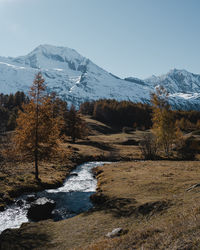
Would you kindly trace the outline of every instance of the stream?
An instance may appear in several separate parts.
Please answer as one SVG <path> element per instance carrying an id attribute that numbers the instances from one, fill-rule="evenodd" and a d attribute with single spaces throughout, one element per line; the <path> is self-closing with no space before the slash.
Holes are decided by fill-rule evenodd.
<path id="1" fill-rule="evenodd" d="M 48 189 L 41 192 L 35 193 L 31 193 L 18 197 L 13 204 L 9 206 L 2 212 L 0 212 L 0 233 L 4 230 L 10 228 L 19 228 L 22 223 L 29 222 L 27 215 L 28 208 L 30 207 L 30 202 L 27 201 L 27 197 L 33 194 L 38 198 L 45 197 L 55 201 L 56 202 L 56 206 L 52 213 L 53 215 L 53 220 L 56 221 L 66 219 L 74 216 L 90 209 L 93 205 L 90 200 L 90 196 L 95 193 L 96 189 L 97 181 L 93 176 L 92 171 L 93 168 L 107 163 L 108 162 L 87 162 L 76 167 L 70 174 L 66 179 L 62 187 L 54 189 Z"/>

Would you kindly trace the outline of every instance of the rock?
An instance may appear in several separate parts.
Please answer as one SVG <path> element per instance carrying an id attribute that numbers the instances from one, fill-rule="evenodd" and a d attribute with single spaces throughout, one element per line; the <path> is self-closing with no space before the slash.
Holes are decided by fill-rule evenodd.
<path id="1" fill-rule="evenodd" d="M 78 174 L 76 173 L 71 173 L 70 176 L 78 176 Z"/>
<path id="2" fill-rule="evenodd" d="M 107 232 L 106 237 L 111 238 L 117 237 L 121 235 L 123 233 L 123 229 L 121 228 L 116 228 L 112 230 L 113 231 L 108 233 Z"/>
<path id="3" fill-rule="evenodd" d="M 42 198 L 40 198 L 33 202 L 31 204 L 30 208 L 28 210 L 27 217 L 33 221 L 37 221 L 41 220 L 50 219 L 52 216 L 52 212 L 55 207 L 56 204 L 55 201 L 48 199 L 44 197 Z"/>
<path id="4" fill-rule="evenodd" d="M 23 200 L 19 200 L 15 202 L 17 203 L 16 204 L 21 207 L 24 203 L 24 201 Z"/>
<path id="5" fill-rule="evenodd" d="M 5 210 L 5 206 L 2 204 L 0 204 L 0 212 Z"/>
<path id="6" fill-rule="evenodd" d="M 38 198 L 33 194 L 29 195 L 27 195 L 26 201 L 28 202 L 32 202 L 36 200 Z"/>
<path id="7" fill-rule="evenodd" d="M 95 178 L 102 173 L 103 173 L 103 170 L 98 168 L 94 168 L 93 170 L 92 168 L 92 172 L 94 177 Z"/>

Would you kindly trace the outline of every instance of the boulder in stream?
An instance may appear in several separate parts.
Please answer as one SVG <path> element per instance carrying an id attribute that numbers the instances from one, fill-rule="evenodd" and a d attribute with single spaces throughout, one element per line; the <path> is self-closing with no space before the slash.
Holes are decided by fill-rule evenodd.
<path id="1" fill-rule="evenodd" d="M 33 202 L 31 204 L 30 208 L 28 210 L 27 217 L 33 221 L 38 221 L 42 220 L 49 219 L 52 217 L 52 212 L 56 205 L 56 202 L 52 200 L 48 199 L 45 197 L 41 198 L 40 198 Z"/>
<path id="2" fill-rule="evenodd" d="M 31 195 L 27 195 L 26 201 L 28 202 L 32 202 L 36 200 L 37 198 L 35 194 L 29 194 Z"/>
<path id="3" fill-rule="evenodd" d="M 18 201 L 17 199 L 16 204 L 21 207 L 24 203 L 25 202 L 21 199 L 19 200 Z"/>
<path id="4" fill-rule="evenodd" d="M 71 173 L 70 176 L 78 176 L 78 174 L 76 173 Z"/>

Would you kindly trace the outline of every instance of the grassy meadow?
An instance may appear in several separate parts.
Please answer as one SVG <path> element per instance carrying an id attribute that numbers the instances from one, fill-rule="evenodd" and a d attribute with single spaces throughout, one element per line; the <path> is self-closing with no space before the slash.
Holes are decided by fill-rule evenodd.
<path id="1" fill-rule="evenodd" d="M 189 188 L 199 182 L 200 170 L 200 162 L 196 160 L 192 161 L 163 160 L 153 161 L 144 161 L 139 148 L 139 143 L 146 131 L 137 130 L 127 133 L 122 132 L 90 118 L 84 118 L 90 126 L 90 135 L 84 140 L 78 140 L 75 144 L 67 140 L 61 145 L 62 157 L 39 163 L 41 183 L 35 182 L 33 164 L 29 162 L 17 161 L 2 162 L 0 170 L 0 203 L 2 207 L 21 193 L 27 191 L 35 191 L 54 186 L 59 186 L 73 167 L 81 162 L 93 160 L 104 160 L 113 161 L 113 163 L 96 168 L 94 172 L 98 181 L 97 193 L 92 198 L 95 203 L 94 209 L 69 219 L 57 222 L 50 220 L 43 221 L 36 223 L 27 223 L 22 225 L 20 229 L 7 230 L 0 236 L 1 244 L 1 249 L 106 249 L 200 249 L 200 204 L 199 187 Z M 104 235 L 119 227 L 123 229 L 123 234 L 115 238 L 108 238 Z M 194 135 L 197 141 L 198 135 Z"/>

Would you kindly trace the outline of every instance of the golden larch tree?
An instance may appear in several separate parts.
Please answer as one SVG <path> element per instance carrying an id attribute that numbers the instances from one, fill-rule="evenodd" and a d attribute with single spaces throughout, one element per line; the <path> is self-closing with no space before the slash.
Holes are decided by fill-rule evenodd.
<path id="1" fill-rule="evenodd" d="M 30 102 L 23 105 L 23 111 L 20 111 L 17 120 L 17 127 L 15 131 L 15 135 L 14 140 L 16 145 L 16 149 L 20 152 L 30 157 L 34 160 L 35 166 L 35 177 L 38 181 L 39 177 L 38 160 L 50 155 L 52 151 L 57 145 L 57 140 L 59 136 L 59 129 L 57 118 L 53 114 L 52 102 L 50 97 L 45 93 L 46 87 L 42 75 L 40 72 L 36 75 L 31 87 L 30 94 Z"/>
<path id="2" fill-rule="evenodd" d="M 163 149 L 166 156 L 169 156 L 172 146 L 173 141 L 176 137 L 176 128 L 174 119 L 172 111 L 170 106 L 168 102 L 168 93 L 162 86 L 156 89 L 156 93 L 151 94 L 151 101 L 153 108 L 153 115 L 152 119 L 153 125 L 153 132 L 157 139 L 157 142 Z"/>

